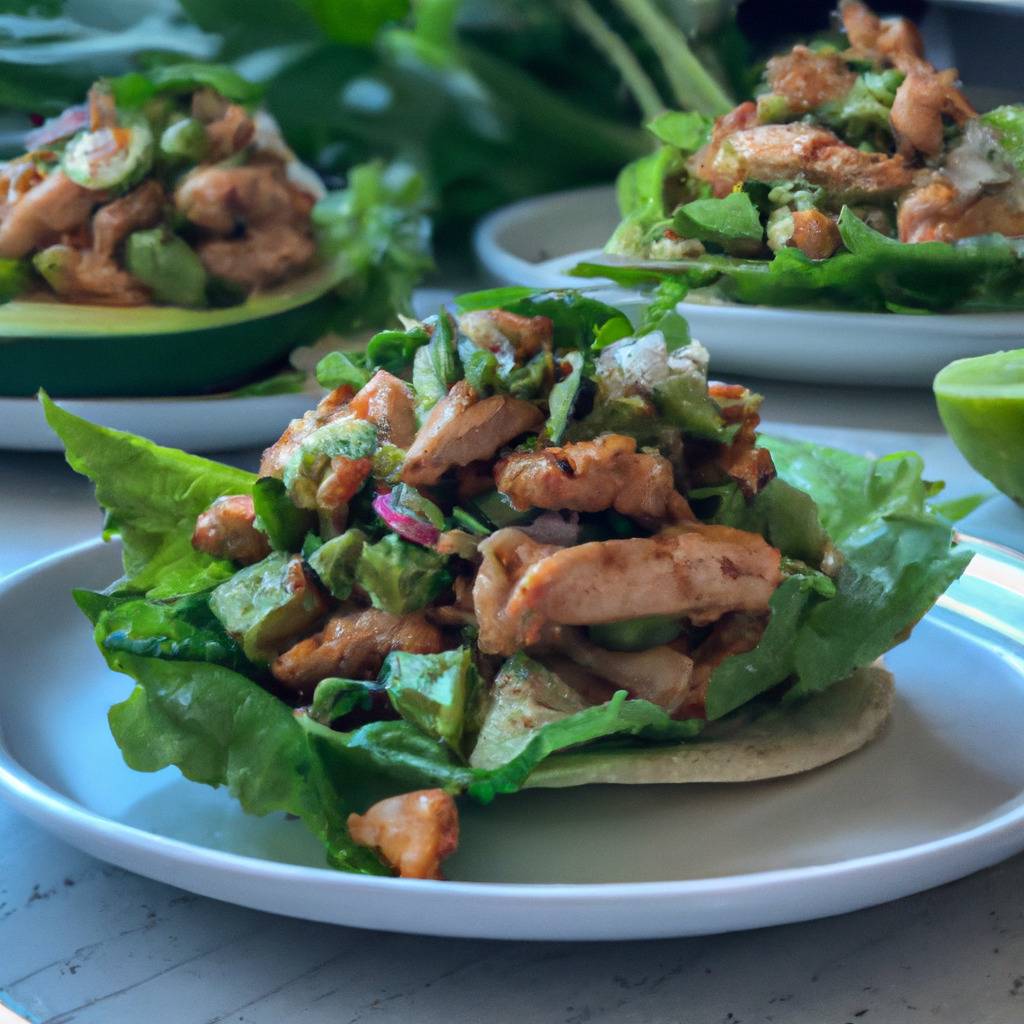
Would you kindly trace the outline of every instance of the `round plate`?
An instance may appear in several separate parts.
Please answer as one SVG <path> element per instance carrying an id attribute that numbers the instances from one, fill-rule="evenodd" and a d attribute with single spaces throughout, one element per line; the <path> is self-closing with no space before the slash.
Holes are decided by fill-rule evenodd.
<path id="1" fill-rule="evenodd" d="M 187 782 L 173 769 L 147 775 L 127 769 L 106 727 L 106 710 L 129 693 L 132 683 L 106 670 L 69 592 L 73 586 L 103 587 L 120 571 L 116 548 L 91 542 L 32 565 L 0 584 L 0 614 L 11 637 L 0 679 L 0 789 L 16 808 L 80 848 L 114 864 L 204 895 L 276 913 L 361 927 L 480 938 L 603 939 L 703 934 L 810 919 L 873 905 L 961 877 L 1024 849 L 1024 762 L 1018 754 L 1024 711 L 1024 560 L 984 544 L 965 576 L 888 659 L 899 686 L 893 721 L 880 738 L 856 755 L 805 775 L 752 785 L 594 786 L 570 790 L 525 792 L 485 808 L 463 803 L 461 851 L 447 864 L 450 882 L 414 881 L 349 875 L 325 869 L 319 844 L 295 820 L 247 818 L 225 793 Z"/>
<path id="2" fill-rule="evenodd" d="M 936 372 L 954 359 L 1020 346 L 1024 330 L 1024 312 L 920 315 L 909 315 L 788 309 L 734 304 L 685 302 L 679 308 L 689 321 L 693 335 L 710 348 L 716 370 L 811 383 L 929 386 Z M 559 193 L 519 202 L 489 215 L 477 228 L 473 241 L 479 261 L 495 283 L 528 285 L 543 288 L 588 287 L 595 282 L 569 275 L 567 271 L 581 261 L 610 261 L 601 248 L 619 222 L 613 189 L 609 186 Z M 610 287 L 600 293 L 607 302 L 638 311 L 646 304 L 640 292 Z"/>
<path id="3" fill-rule="evenodd" d="M 315 405 L 320 396 L 301 392 L 266 396 L 233 397 L 229 395 L 188 398 L 163 398 L 57 399 L 58 404 L 75 414 L 101 425 L 141 435 L 159 444 L 195 452 L 217 452 L 265 446 L 277 440 L 289 419 L 300 416 Z M 32 451 L 63 451 L 63 446 L 47 424 L 37 399 L 0 397 L 0 449 Z"/>

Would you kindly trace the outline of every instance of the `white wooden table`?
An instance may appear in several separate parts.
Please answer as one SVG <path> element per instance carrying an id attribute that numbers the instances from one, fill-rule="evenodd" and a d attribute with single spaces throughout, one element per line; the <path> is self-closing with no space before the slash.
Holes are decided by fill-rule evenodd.
<path id="1" fill-rule="evenodd" d="M 1024 856 L 925 894 L 843 917 L 760 931 L 685 940 L 608 944 L 536 944 L 447 940 L 364 932 L 276 917 L 201 898 L 108 866 L 56 840 L 0 804 L 0 1024 L 5 1004 L 27 1020 L 52 1024 L 357 1024 L 899 1024 L 931 1020 L 957 1024 L 1020 1024 L 1024 1019 Z M 951 496 L 991 489 L 971 472 L 944 436 L 927 393 L 817 389 L 763 383 L 769 426 L 784 420 L 787 432 L 878 454 L 911 446 L 923 453 L 931 477 L 947 479 Z M 101 523 L 88 486 L 53 456 L 0 454 L 0 575 L 97 532 Z M 969 532 L 1024 548 L 1024 511 L 998 496 L 963 524 Z M 229 458 L 253 466 L 255 452 Z"/>

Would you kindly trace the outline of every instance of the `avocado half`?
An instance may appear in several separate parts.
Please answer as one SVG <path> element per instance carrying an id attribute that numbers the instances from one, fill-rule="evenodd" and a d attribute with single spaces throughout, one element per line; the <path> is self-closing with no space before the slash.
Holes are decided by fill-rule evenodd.
<path id="1" fill-rule="evenodd" d="M 41 387 L 55 397 L 134 397 L 190 395 L 224 390 L 276 367 L 293 347 L 315 340 L 324 329 L 335 301 L 329 294 L 345 275 L 343 269 L 322 267 L 291 280 L 286 286 L 254 296 L 236 306 L 212 310 L 195 310 L 166 306 L 117 308 L 46 301 L 15 300 L 0 306 L 0 396 L 30 396 Z"/>

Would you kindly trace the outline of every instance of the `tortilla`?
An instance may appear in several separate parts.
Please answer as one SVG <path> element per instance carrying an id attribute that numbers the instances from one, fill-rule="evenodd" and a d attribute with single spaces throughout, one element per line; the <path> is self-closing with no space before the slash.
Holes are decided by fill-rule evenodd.
<path id="1" fill-rule="evenodd" d="M 548 758 L 525 782 L 529 788 L 558 788 L 594 783 L 633 784 L 745 782 L 773 779 L 808 771 L 839 759 L 863 747 L 880 733 L 894 705 L 894 687 L 892 675 L 879 660 L 814 696 L 797 703 L 776 708 L 718 740 L 705 738 L 667 746 L 559 754 Z"/>

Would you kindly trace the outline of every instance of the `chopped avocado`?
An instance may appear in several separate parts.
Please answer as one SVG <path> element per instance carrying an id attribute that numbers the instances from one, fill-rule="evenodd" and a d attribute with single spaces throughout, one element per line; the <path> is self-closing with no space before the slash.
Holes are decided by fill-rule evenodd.
<path id="1" fill-rule="evenodd" d="M 214 590 L 210 598 L 210 608 L 229 634 L 239 640 L 247 657 L 254 662 L 269 662 L 296 636 L 312 628 L 326 609 L 323 595 L 303 566 L 301 558 L 276 551 L 262 561 L 241 570 Z"/>
<path id="2" fill-rule="evenodd" d="M 205 158 L 208 148 L 208 143 L 204 126 L 195 118 L 182 118 L 167 126 L 161 134 L 159 144 L 160 153 L 165 157 L 177 162 L 198 163 Z"/>
<path id="3" fill-rule="evenodd" d="M 149 288 L 158 302 L 185 307 L 202 307 L 206 305 L 207 274 L 199 258 L 185 241 L 167 229 L 162 227 L 132 233 L 126 242 L 125 259 L 128 271 Z"/>
<path id="4" fill-rule="evenodd" d="M 629 652 L 640 651 L 670 643 L 678 637 L 682 628 L 680 619 L 663 616 L 649 616 L 625 621 L 600 624 L 588 627 L 589 638 L 595 643 L 609 650 Z"/>
<path id="5" fill-rule="evenodd" d="M 493 490 L 467 500 L 464 504 L 466 510 L 475 518 L 491 524 L 494 529 L 498 529 L 518 524 L 530 519 L 533 515 L 533 511 L 517 511 L 499 491 Z"/>
<path id="6" fill-rule="evenodd" d="M 65 276 L 69 258 L 73 256 L 74 252 L 69 246 L 61 244 L 54 244 L 36 253 L 32 258 L 32 264 L 37 273 L 47 282 L 53 290 L 59 294 L 66 289 L 66 281 Z"/>
<path id="7" fill-rule="evenodd" d="M 340 600 L 346 600 L 350 595 L 355 581 L 356 569 L 366 539 L 364 534 L 359 529 L 350 529 L 339 536 L 327 541 L 308 557 L 309 565 L 334 597 Z"/>
<path id="8" fill-rule="evenodd" d="M 127 189 L 145 176 L 152 164 L 154 149 L 153 133 L 147 121 L 142 116 L 126 117 L 124 125 L 80 132 L 67 145 L 62 160 L 62 168 L 69 178 L 85 188 L 94 190 Z"/>
<path id="9" fill-rule="evenodd" d="M 357 581 L 370 596 L 373 606 L 393 614 L 403 614 L 415 611 L 428 605 L 451 583 L 451 577 L 445 566 L 447 559 L 438 552 L 401 539 L 396 534 L 389 534 L 376 544 L 364 546 L 358 562 L 356 576 Z"/>
<path id="10" fill-rule="evenodd" d="M 475 694 L 478 678 L 469 646 L 434 654 L 420 654 L 396 651 L 387 656 L 379 680 L 384 684 L 393 705 L 402 717 L 432 736 L 446 743 L 452 750 L 459 752 L 466 719 L 467 708 Z"/>

